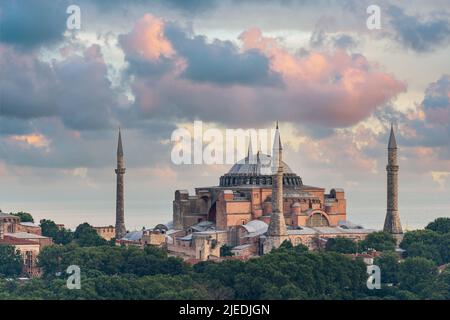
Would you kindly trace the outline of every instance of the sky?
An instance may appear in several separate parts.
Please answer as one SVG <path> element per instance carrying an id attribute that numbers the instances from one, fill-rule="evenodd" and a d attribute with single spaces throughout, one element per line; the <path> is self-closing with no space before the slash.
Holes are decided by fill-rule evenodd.
<path id="1" fill-rule="evenodd" d="M 386 207 L 386 150 L 390 125 L 394 123 L 399 147 L 399 210 L 404 229 L 420 228 L 437 217 L 450 215 L 450 0 L 404 1 L 221 0 L 136 0 L 132 1 L 70 0 L 10 0 L 0 2 L 0 208 L 4 212 L 28 211 L 37 219 L 49 218 L 72 228 L 83 222 L 99 225 L 115 224 L 115 168 L 118 127 L 121 128 L 127 170 L 125 177 L 125 216 L 128 229 L 135 230 L 171 220 L 174 191 L 187 188 L 192 194 L 195 187 L 217 185 L 219 178 L 231 165 L 176 165 L 171 160 L 171 152 L 176 144 L 171 138 L 173 131 L 180 128 L 191 130 L 195 120 L 203 121 L 204 128 L 229 129 L 270 128 L 279 120 L 286 164 L 310 186 L 345 188 L 349 220 L 371 228 L 382 229 Z M 80 8 L 80 29 L 67 29 L 68 6 L 74 4 Z M 372 3 L 380 7 L 380 29 L 369 29 L 367 9 Z"/>

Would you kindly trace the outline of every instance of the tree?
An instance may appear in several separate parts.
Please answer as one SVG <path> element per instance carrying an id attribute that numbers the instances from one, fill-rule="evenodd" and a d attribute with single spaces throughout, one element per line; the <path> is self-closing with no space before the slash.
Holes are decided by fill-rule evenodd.
<path id="1" fill-rule="evenodd" d="M 441 217 L 434 220 L 434 221 L 428 224 L 425 228 L 425 229 L 434 231 L 441 234 L 450 233 L 450 218 L 446 217 Z"/>
<path id="2" fill-rule="evenodd" d="M 55 238 L 58 231 L 59 230 L 58 227 L 54 221 L 45 219 L 41 219 L 40 222 L 41 231 L 43 236 Z"/>
<path id="3" fill-rule="evenodd" d="M 225 244 L 221 246 L 220 251 L 220 256 L 223 257 L 229 256 L 233 256 L 233 254 L 231 250 L 233 248 L 230 246 Z"/>
<path id="4" fill-rule="evenodd" d="M 67 229 L 63 228 L 59 228 L 54 221 L 45 219 L 44 219 L 40 221 L 40 226 L 42 231 L 42 235 L 47 237 L 51 237 L 55 243 L 64 245 L 70 243 L 73 239 L 74 237 L 73 232 Z"/>
<path id="5" fill-rule="evenodd" d="M 398 276 L 399 281 L 401 289 L 404 289 L 420 295 L 420 294 L 427 284 L 435 280 L 437 273 L 437 269 L 433 261 L 420 257 L 413 257 L 411 258 L 407 258 L 400 264 Z"/>
<path id="6" fill-rule="evenodd" d="M 15 277 L 21 274 L 23 261 L 20 253 L 15 250 L 14 246 L 0 244 L 0 275 L 4 277 Z"/>
<path id="7" fill-rule="evenodd" d="M 327 240 L 326 247 L 325 246 L 326 251 L 332 251 L 345 254 L 356 253 L 358 248 L 358 246 L 356 242 L 350 239 L 342 237 L 338 237 L 334 238 L 331 238 Z"/>
<path id="8" fill-rule="evenodd" d="M 366 239 L 361 241 L 360 245 L 363 250 L 373 249 L 379 251 L 395 251 L 396 241 L 393 236 L 389 233 L 384 231 L 380 231 L 378 232 L 374 232 L 369 234 Z"/>
<path id="9" fill-rule="evenodd" d="M 10 214 L 19 217 L 21 222 L 29 222 L 34 223 L 34 220 L 31 214 L 26 212 L 24 212 L 20 211 L 22 212 L 12 213 Z"/>
<path id="10" fill-rule="evenodd" d="M 84 223 L 79 225 L 76 229 L 74 233 L 74 238 L 77 243 L 81 246 L 87 247 L 88 246 L 97 246 L 106 245 L 107 241 L 101 237 L 100 237 L 96 231 L 91 225 L 87 223 Z"/>
<path id="11" fill-rule="evenodd" d="M 394 284 L 394 285 L 398 283 L 398 277 L 399 267 L 398 258 L 395 253 L 387 252 L 389 253 L 384 253 L 381 257 L 377 257 L 374 262 L 374 264 L 380 266 L 381 275 L 381 279 L 382 283 Z"/>
<path id="12" fill-rule="evenodd" d="M 444 264 L 450 262 L 450 233 L 442 234 L 436 232 L 429 229 L 417 230 L 406 232 L 400 246 L 402 249 L 406 250 L 406 256 L 409 257 L 420 256 L 434 261 L 438 265 Z"/>

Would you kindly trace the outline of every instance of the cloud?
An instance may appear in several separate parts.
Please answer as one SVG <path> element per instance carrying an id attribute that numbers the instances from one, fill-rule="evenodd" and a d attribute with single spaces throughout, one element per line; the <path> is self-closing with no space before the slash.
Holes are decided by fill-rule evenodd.
<path id="1" fill-rule="evenodd" d="M 155 65 L 155 57 L 159 57 L 156 62 L 167 63 L 167 59 L 172 60 L 171 68 L 165 68 L 163 73 L 136 73 L 131 85 L 132 91 L 136 99 L 136 106 L 143 117 L 156 117 L 161 119 L 184 120 L 200 119 L 234 126 L 247 125 L 261 126 L 274 120 L 315 124 L 330 128 L 350 126 L 366 118 L 379 107 L 387 103 L 399 93 L 405 90 L 405 84 L 399 81 L 392 76 L 379 70 L 363 56 L 359 54 L 351 54 L 339 49 L 327 52 L 310 52 L 302 56 L 296 56 L 281 46 L 278 39 L 264 36 L 258 28 L 248 29 L 240 35 L 241 47 L 217 40 L 209 41 L 203 36 L 192 35 L 168 22 L 165 22 L 164 34 L 158 39 L 166 44 L 168 40 L 175 52 L 171 57 L 152 54 L 144 60 Z M 161 29 L 154 28 L 151 24 L 157 22 L 159 26 L 163 22 L 152 17 L 140 21 L 136 24 L 147 28 L 141 32 Z M 138 44 L 138 48 L 124 45 L 127 59 L 135 52 L 145 52 L 146 44 Z M 121 39 L 133 38 L 136 28 L 130 34 L 124 35 Z M 141 22 L 151 20 L 150 26 Z M 264 89 L 257 85 L 265 83 Z M 136 62 L 131 57 L 130 64 Z M 155 46 L 156 50 L 161 46 Z"/>
<path id="2" fill-rule="evenodd" d="M 442 190 L 443 189 L 444 189 L 446 184 L 450 181 L 450 172 L 443 171 L 445 172 L 437 171 L 433 171 L 431 172 L 432 178 L 432 180 L 436 182 Z"/>
<path id="3" fill-rule="evenodd" d="M 0 5 L 0 42 L 11 44 L 23 48 L 34 48 L 42 44 L 46 45 L 55 43 L 63 38 L 63 34 L 66 30 L 66 20 L 68 16 L 65 12 L 69 2 L 65 0 L 54 0 L 50 1 L 32 0 L 23 1 L 19 0 L 11 0 L 9 1 L 3 1 Z"/>
<path id="4" fill-rule="evenodd" d="M 107 76 L 107 67 L 98 44 L 85 49 L 81 56 L 74 53 L 61 60 L 55 60 L 49 63 L 41 61 L 32 53 L 23 53 L 6 46 L 0 46 L 0 68 L 8 77 L 0 77 L 0 88 L 2 92 L 1 109 L 1 117 L 27 120 L 42 117 L 59 117 L 69 129 L 90 130 L 109 128 L 112 124 L 113 114 L 115 109 L 119 108 L 122 103 L 126 103 L 126 99 L 117 91 L 112 88 L 111 83 Z"/>
<path id="5" fill-rule="evenodd" d="M 269 69 L 269 59 L 258 50 L 249 50 L 242 52 L 235 44 L 230 41 L 221 41 L 218 38 L 209 43 L 207 37 L 200 35 L 190 35 L 178 26 L 172 23 L 167 25 L 166 30 L 167 37 L 172 43 L 177 52 L 186 62 L 186 67 L 181 75 L 188 79 L 199 82 L 212 82 L 220 84 L 242 84 L 246 85 L 263 84 L 273 85 L 280 84 L 280 77 Z"/>
<path id="6" fill-rule="evenodd" d="M 170 42 L 166 38 L 164 34 L 164 23 L 162 19 L 153 16 L 149 14 L 145 14 L 134 26 L 132 31 L 128 34 L 120 36 L 119 40 L 121 44 L 125 49 L 128 55 L 135 55 L 151 61 L 158 60 L 163 57 L 170 58 L 175 53 Z"/>
<path id="7" fill-rule="evenodd" d="M 275 73 L 270 71 L 268 58 L 255 49 L 241 52 L 237 46 L 230 41 L 223 41 L 215 39 L 211 42 L 203 35 L 193 35 L 187 30 L 172 22 L 167 22 L 162 19 L 146 13 L 136 24 L 130 33 L 119 36 L 119 42 L 125 53 L 129 64 L 128 72 L 144 76 L 149 75 L 159 75 L 173 70 L 179 73 L 181 77 L 198 82 L 208 82 L 227 85 L 239 84 L 254 85 L 269 85 L 280 84 L 280 77 Z"/>
<path id="8" fill-rule="evenodd" d="M 430 83 L 425 91 L 424 97 L 422 101 L 415 110 L 409 113 L 405 122 L 405 126 L 409 135 L 404 136 L 405 143 L 414 146 L 439 147 L 442 149 L 437 149 L 444 158 L 450 159 L 450 75 L 444 74 L 436 82 Z"/>
<path id="9" fill-rule="evenodd" d="M 23 144 L 24 145 L 36 148 L 48 148 L 50 144 L 50 141 L 44 136 L 40 134 L 32 134 L 28 135 L 13 135 L 8 138 L 14 142 L 19 142 Z"/>
<path id="10" fill-rule="evenodd" d="M 426 17 L 415 15 L 407 15 L 402 8 L 395 6 L 390 6 L 388 9 L 389 20 L 394 32 L 394 38 L 404 46 L 418 52 L 429 52 L 441 47 L 447 46 L 450 42 L 450 20 L 448 14 L 442 13 L 434 13 Z"/>

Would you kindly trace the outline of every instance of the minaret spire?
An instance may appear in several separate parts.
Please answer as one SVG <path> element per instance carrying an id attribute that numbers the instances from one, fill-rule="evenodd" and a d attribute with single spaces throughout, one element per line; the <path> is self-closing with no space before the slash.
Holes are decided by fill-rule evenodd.
<path id="1" fill-rule="evenodd" d="M 274 248 L 278 248 L 285 240 L 289 240 L 284 215 L 283 179 L 284 171 L 282 157 L 282 149 L 280 135 L 279 137 L 278 122 L 277 125 L 276 134 L 274 142 L 274 151 L 277 143 L 277 151 L 278 151 L 276 164 L 277 166 L 277 171 L 272 177 L 272 213 L 268 229 L 266 242 L 264 245 L 264 251 L 268 252 Z"/>
<path id="2" fill-rule="evenodd" d="M 117 152 L 117 168 L 115 169 L 116 177 L 116 216 L 115 235 L 116 239 L 121 239 L 126 234 L 126 230 L 124 220 L 124 175 L 126 170 L 124 163 L 124 156 L 122 142 L 121 131 L 119 127 L 118 143 Z"/>
<path id="3" fill-rule="evenodd" d="M 393 127 L 393 125 L 391 122 L 390 136 L 388 145 L 388 149 L 397 149 L 397 144 Z"/>
<path id="4" fill-rule="evenodd" d="M 279 166 L 279 160 L 280 150 L 282 150 L 282 146 L 281 141 L 279 129 L 278 125 L 278 121 L 277 120 L 276 126 L 274 139 L 273 143 L 272 154 L 272 172 L 274 175 L 277 171 Z"/>
<path id="5" fill-rule="evenodd" d="M 383 230 L 392 234 L 396 239 L 398 243 L 401 240 L 403 233 L 398 210 L 398 173 L 399 169 L 397 155 L 397 151 L 398 151 L 393 125 L 391 124 L 390 136 L 388 146 L 388 163 L 386 167 L 387 173 L 387 208 L 384 226 Z"/>
<path id="6" fill-rule="evenodd" d="M 117 155 L 118 157 L 121 156 L 123 157 L 123 148 L 122 146 L 121 131 L 119 126 L 118 146 L 117 149 Z"/>
<path id="7" fill-rule="evenodd" d="M 252 164 L 253 162 L 253 149 L 252 144 L 251 133 L 249 137 L 248 151 L 246 161 L 246 163 L 248 163 Z"/>

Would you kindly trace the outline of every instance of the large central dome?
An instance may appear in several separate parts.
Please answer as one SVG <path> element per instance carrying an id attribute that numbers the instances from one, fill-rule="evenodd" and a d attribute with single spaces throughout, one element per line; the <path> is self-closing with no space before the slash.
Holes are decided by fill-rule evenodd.
<path id="1" fill-rule="evenodd" d="M 272 172 L 273 163 L 273 159 L 270 155 L 264 154 L 260 154 L 249 161 L 247 157 L 239 161 L 235 164 L 232 167 L 228 172 L 228 174 L 250 174 L 271 175 L 276 172 Z M 284 169 L 284 173 L 293 173 L 289 166 L 283 161 L 282 161 Z M 257 157 L 259 157 L 259 162 L 257 158 Z"/>
<path id="2" fill-rule="evenodd" d="M 273 164 L 273 158 L 269 155 L 260 153 L 252 158 L 247 157 L 239 161 L 235 164 L 232 167 L 228 172 L 220 178 L 220 186 L 225 187 L 252 185 L 256 185 L 263 186 L 265 185 L 272 186 L 272 177 L 274 173 L 272 170 Z M 283 161 L 283 167 L 284 171 L 283 178 L 283 184 L 287 187 L 294 187 L 303 185 L 301 178 L 295 174 L 287 164 Z"/>

